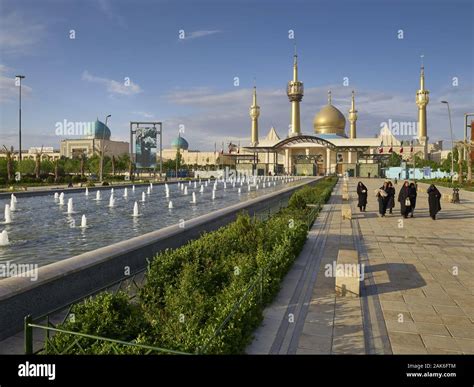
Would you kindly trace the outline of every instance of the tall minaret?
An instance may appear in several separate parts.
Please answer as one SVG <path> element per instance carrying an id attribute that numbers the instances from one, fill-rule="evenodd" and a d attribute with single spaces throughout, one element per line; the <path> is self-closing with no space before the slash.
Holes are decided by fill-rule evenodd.
<path id="1" fill-rule="evenodd" d="M 356 137 L 356 122 L 358 117 L 357 115 L 357 111 L 355 108 L 355 93 L 353 89 L 352 94 L 352 98 L 351 107 L 349 111 L 350 131 L 350 139 L 355 139 Z"/>
<path id="2" fill-rule="evenodd" d="M 424 66 L 422 62 L 421 66 L 420 79 L 420 88 L 417 92 L 416 97 L 416 103 L 418 106 L 418 139 L 420 143 L 424 147 L 423 156 L 425 160 L 427 157 L 428 138 L 427 133 L 426 107 L 429 101 L 429 91 L 425 89 L 424 74 Z"/>
<path id="3" fill-rule="evenodd" d="M 254 86 L 253 91 L 253 101 L 251 106 L 250 107 L 249 112 L 251 119 L 251 146 L 254 147 L 258 145 L 258 118 L 260 114 L 260 108 L 257 104 L 257 99 L 256 86 Z"/>
<path id="4" fill-rule="evenodd" d="M 293 73 L 293 80 L 288 82 L 287 89 L 287 94 L 292 107 L 291 110 L 291 129 L 290 136 L 297 136 L 301 134 L 300 117 L 300 103 L 303 97 L 304 92 L 303 83 L 298 80 L 298 68 L 296 50 L 294 56 Z"/>

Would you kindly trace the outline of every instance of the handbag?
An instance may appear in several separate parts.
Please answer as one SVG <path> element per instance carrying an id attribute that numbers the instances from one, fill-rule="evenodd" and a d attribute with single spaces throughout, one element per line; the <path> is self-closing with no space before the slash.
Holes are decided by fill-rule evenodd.
<path id="1" fill-rule="evenodd" d="M 411 206 L 411 202 L 409 198 L 406 198 L 405 201 L 405 206 Z"/>

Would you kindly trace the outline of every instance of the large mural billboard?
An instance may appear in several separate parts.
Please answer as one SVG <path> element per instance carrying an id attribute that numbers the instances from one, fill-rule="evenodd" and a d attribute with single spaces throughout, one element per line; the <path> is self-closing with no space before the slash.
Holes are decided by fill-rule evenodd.
<path id="1" fill-rule="evenodd" d="M 135 142 L 135 146 L 136 168 L 156 168 L 157 142 L 157 129 L 153 127 L 148 128 L 137 128 L 136 133 Z"/>

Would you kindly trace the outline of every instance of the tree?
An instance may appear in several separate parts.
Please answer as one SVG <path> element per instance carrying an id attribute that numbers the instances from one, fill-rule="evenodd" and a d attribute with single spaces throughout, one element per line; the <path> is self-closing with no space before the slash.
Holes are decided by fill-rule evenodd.
<path id="1" fill-rule="evenodd" d="M 80 174 L 82 179 L 84 176 L 85 166 L 86 158 L 87 158 L 85 154 L 83 153 L 81 153 L 79 157 L 80 163 Z"/>
<path id="2" fill-rule="evenodd" d="M 38 180 L 40 178 L 41 168 L 41 158 L 43 154 L 43 146 L 42 146 L 40 151 L 36 150 L 35 155 L 35 175 Z"/>
<path id="3" fill-rule="evenodd" d="M 115 176 L 116 161 L 115 156 L 116 155 L 112 155 L 111 163 L 112 175 Z"/>
<path id="4" fill-rule="evenodd" d="M 35 161 L 30 159 L 25 158 L 21 161 L 17 161 L 16 164 L 17 165 L 16 170 L 20 172 L 23 175 L 31 175 L 35 173 L 36 164 Z"/>
<path id="5" fill-rule="evenodd" d="M 60 161 L 58 158 L 57 160 L 55 160 L 54 164 L 54 168 L 55 180 L 54 178 L 55 183 L 57 183 L 59 179 L 59 161 Z"/>
<path id="6" fill-rule="evenodd" d="M 13 146 L 9 147 L 11 148 L 9 149 L 4 145 L 3 144 L 4 150 L 3 152 L 6 154 L 7 166 L 7 177 L 8 181 L 11 181 L 13 177 L 13 157 L 14 150 Z"/>
<path id="7" fill-rule="evenodd" d="M 387 163 L 388 167 L 399 167 L 401 163 L 402 159 L 402 156 L 394 152 L 392 152 L 389 159 Z"/>

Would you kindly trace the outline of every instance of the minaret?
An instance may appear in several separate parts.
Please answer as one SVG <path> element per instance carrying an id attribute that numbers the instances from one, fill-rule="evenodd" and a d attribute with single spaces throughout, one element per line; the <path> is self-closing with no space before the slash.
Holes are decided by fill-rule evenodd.
<path id="1" fill-rule="evenodd" d="M 291 129 L 290 136 L 297 136 L 301 134 L 300 117 L 300 103 L 303 97 L 304 92 L 303 83 L 298 80 L 298 71 L 297 56 L 295 51 L 294 57 L 293 72 L 293 80 L 288 82 L 287 89 L 287 94 L 292 107 L 291 110 Z"/>
<path id="2" fill-rule="evenodd" d="M 355 108 L 355 93 L 353 89 L 352 94 L 352 98 L 351 107 L 349 111 L 350 131 L 350 139 L 355 139 L 356 137 L 356 122 L 358 117 L 357 115 L 357 111 Z"/>
<path id="3" fill-rule="evenodd" d="M 420 143 L 424 148 L 423 155 L 424 159 L 428 158 L 427 157 L 427 151 L 428 141 L 427 130 L 426 111 L 426 107 L 429 101 L 429 91 L 425 90 L 424 73 L 424 67 L 423 62 L 421 66 L 420 79 L 420 88 L 417 92 L 416 97 L 416 103 L 418 106 L 418 139 Z"/>
<path id="4" fill-rule="evenodd" d="M 257 104 L 257 99 L 256 86 L 254 86 L 253 91 L 253 101 L 251 106 L 250 107 L 249 112 L 251 119 L 251 146 L 255 148 L 258 144 L 258 118 L 260 114 L 260 108 Z"/>

